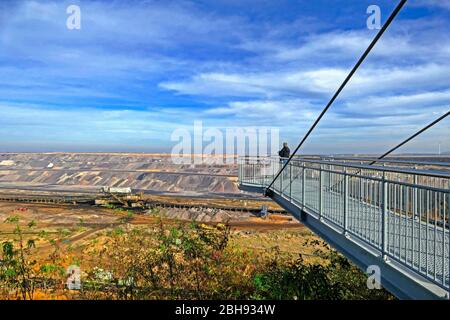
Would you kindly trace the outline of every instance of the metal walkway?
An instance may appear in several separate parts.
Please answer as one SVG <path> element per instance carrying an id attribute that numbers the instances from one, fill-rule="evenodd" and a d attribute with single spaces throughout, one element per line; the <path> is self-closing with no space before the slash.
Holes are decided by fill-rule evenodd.
<path id="1" fill-rule="evenodd" d="M 408 299 L 449 299 L 449 255 L 450 174 L 431 170 L 421 170 L 379 166 L 371 166 L 323 160 L 294 159 L 290 162 L 268 190 L 267 188 L 282 166 L 279 159 L 274 157 L 260 158 L 245 157 L 239 159 L 239 180 L 241 188 L 251 191 L 263 192 L 269 196 L 365 271 L 369 265 L 377 265 L 380 269 L 383 286 L 398 297 Z"/>

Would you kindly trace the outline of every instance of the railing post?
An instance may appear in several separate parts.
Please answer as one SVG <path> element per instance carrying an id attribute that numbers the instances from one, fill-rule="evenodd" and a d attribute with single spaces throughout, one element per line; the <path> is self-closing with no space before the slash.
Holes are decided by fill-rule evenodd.
<path id="1" fill-rule="evenodd" d="M 330 192 L 331 191 L 332 185 L 332 175 L 331 171 L 334 171 L 334 166 L 330 165 L 329 164 L 328 168 L 330 171 L 328 175 L 328 184 L 327 188 Z"/>
<path id="2" fill-rule="evenodd" d="M 240 185 L 242 182 L 241 168 L 242 169 L 241 159 L 237 158 L 238 170 L 238 181 Z"/>
<path id="3" fill-rule="evenodd" d="M 413 180 L 415 181 L 413 182 L 414 184 L 415 185 L 413 195 L 414 193 L 413 208 L 413 221 L 415 221 L 417 217 L 418 203 L 418 190 L 416 186 L 417 186 L 418 182 L 418 176 L 416 175 L 415 174 Z M 416 167 L 415 167 L 416 169 L 418 168 Z"/>
<path id="4" fill-rule="evenodd" d="M 305 203 L 306 185 L 306 172 L 305 167 L 303 162 L 302 167 L 302 209 L 303 211 L 305 207 Z"/>
<path id="5" fill-rule="evenodd" d="M 255 182 L 255 164 L 253 163 L 251 163 L 251 183 L 254 184 Z M 251 159 L 250 162 L 252 162 Z"/>
<path id="6" fill-rule="evenodd" d="M 388 240 L 387 220 L 388 202 L 388 185 L 385 178 L 385 172 L 383 172 L 382 183 L 382 242 L 382 259 L 386 259 L 387 248 Z"/>
<path id="7" fill-rule="evenodd" d="M 364 182 L 361 177 L 359 179 L 358 177 L 359 185 L 359 200 L 361 201 L 365 200 L 363 198 L 363 184 Z M 359 175 L 361 176 L 363 175 L 362 172 L 363 169 L 362 169 L 360 170 L 359 171 Z M 360 164 L 362 165 L 364 164 L 361 160 Z"/>
<path id="8" fill-rule="evenodd" d="M 275 160 L 273 160 L 271 161 L 272 171 L 272 175 L 271 180 L 273 180 L 275 176 Z M 274 188 L 275 190 L 275 184 L 273 184 Z"/>
<path id="9" fill-rule="evenodd" d="M 265 184 L 266 174 L 266 167 L 263 160 L 262 159 L 260 163 L 261 169 L 261 185 L 264 189 Z"/>
<path id="10" fill-rule="evenodd" d="M 349 178 L 347 174 L 347 170 L 345 168 L 344 173 L 344 219 L 343 224 L 344 234 L 347 234 L 348 224 L 348 210 L 349 186 L 348 187 Z"/>
<path id="11" fill-rule="evenodd" d="M 449 227 L 450 229 L 450 178 L 448 181 L 448 186 L 449 192 L 447 195 L 447 218 Z M 448 269 L 447 267 L 449 279 L 450 279 L 450 234 L 449 237 L 449 243 L 448 262 Z M 450 299 L 450 288 L 449 286 L 447 298 Z M 444 222 L 443 225 L 444 231 L 445 229 L 445 221 L 442 222 Z M 445 245 L 445 241 L 444 239 L 444 243 Z M 445 211 L 445 208 L 444 209 Z"/>
<path id="12" fill-rule="evenodd" d="M 292 167 L 291 163 L 287 164 L 289 165 L 289 199 L 291 203 L 292 201 Z"/>
<path id="13" fill-rule="evenodd" d="M 323 176 L 322 165 L 320 165 L 319 178 L 319 221 L 322 217 L 323 209 Z"/>
<path id="14" fill-rule="evenodd" d="M 279 190 L 281 197 L 283 194 L 283 185 L 284 173 L 283 171 L 285 170 L 282 170 L 283 166 L 282 161 L 280 164 L 279 172 L 281 169 L 281 173 L 279 177 L 280 179 L 280 190 Z"/>

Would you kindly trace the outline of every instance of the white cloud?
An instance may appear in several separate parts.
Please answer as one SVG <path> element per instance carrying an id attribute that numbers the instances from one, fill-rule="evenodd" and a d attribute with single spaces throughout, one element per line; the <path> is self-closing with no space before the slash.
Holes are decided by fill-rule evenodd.
<path id="1" fill-rule="evenodd" d="M 275 51 L 274 58 L 282 61 L 305 60 L 321 57 L 340 61 L 349 59 L 352 60 L 360 56 L 371 42 L 374 37 L 374 33 L 367 30 L 353 30 L 351 31 L 339 31 L 312 35 L 306 39 L 305 43 L 295 47 L 289 47 L 277 46 Z M 418 48 L 411 42 L 411 38 L 407 35 L 387 35 L 377 45 L 372 54 L 379 57 L 383 57 L 395 55 L 403 55 L 410 52 L 413 47 L 417 50 Z"/>
<path id="2" fill-rule="evenodd" d="M 220 96 L 225 97 L 235 96 L 250 97 L 277 97 L 295 94 L 302 98 L 305 94 L 320 94 L 324 97 L 328 97 L 331 93 L 335 91 L 345 78 L 349 70 L 341 68 L 320 68 L 306 71 L 296 71 L 249 73 L 233 73 L 229 74 L 217 73 L 209 73 L 197 75 L 188 81 L 166 82 L 160 84 L 161 88 L 175 91 L 180 94 L 209 96 L 214 97 Z M 431 63 L 422 65 L 387 68 L 362 68 L 353 78 L 344 92 L 346 98 L 378 93 L 383 95 L 387 92 L 393 92 L 431 89 L 435 87 L 450 87 L 450 64 L 440 65 Z"/>
<path id="3" fill-rule="evenodd" d="M 370 114 L 375 114 L 380 116 L 384 114 L 407 114 L 428 113 L 450 110 L 450 90 L 444 90 L 446 91 L 429 92 L 417 93 L 408 95 L 386 96 L 381 97 L 375 96 L 371 96 L 358 100 L 345 103 L 346 111 L 350 111 L 357 112 L 362 109 Z"/>
<path id="4" fill-rule="evenodd" d="M 411 3 L 414 6 L 418 6 L 437 7 L 445 9 L 450 10 L 450 0 L 416 0 Z"/>

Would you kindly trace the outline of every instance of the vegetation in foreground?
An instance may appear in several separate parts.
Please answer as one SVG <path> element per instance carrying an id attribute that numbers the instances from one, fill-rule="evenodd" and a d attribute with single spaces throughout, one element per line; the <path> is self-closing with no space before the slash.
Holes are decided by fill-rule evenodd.
<path id="1" fill-rule="evenodd" d="M 31 221 L 25 228 L 20 225 L 18 217 L 11 216 L 4 222 L 15 225 L 13 239 L 1 242 L 0 269 L 0 298 L 5 299 L 123 299 L 131 300 L 148 299 L 369 299 L 393 299 L 385 290 L 368 290 L 366 286 L 366 276 L 347 260 L 322 242 L 316 241 L 310 244 L 315 247 L 314 253 L 317 259 L 307 259 L 303 256 L 285 253 L 275 248 L 255 253 L 230 243 L 230 229 L 227 225 L 207 226 L 196 223 L 165 224 L 162 219 L 155 227 L 117 227 L 109 232 L 107 236 L 92 243 L 80 256 L 78 248 L 61 248 L 60 244 L 64 242 L 65 234 L 51 235 L 41 232 L 32 237 L 24 237 L 36 225 Z M 67 276 L 66 271 L 69 265 L 78 265 L 81 269 L 81 290 L 67 290 Z M 51 254 L 41 262 L 36 261 L 36 242 L 48 241 L 53 248 Z"/>

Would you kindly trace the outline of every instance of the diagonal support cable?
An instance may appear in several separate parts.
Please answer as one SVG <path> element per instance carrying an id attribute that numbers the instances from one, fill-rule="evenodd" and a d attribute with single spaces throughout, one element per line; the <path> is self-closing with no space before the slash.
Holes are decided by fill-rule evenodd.
<path id="1" fill-rule="evenodd" d="M 397 6 L 391 14 L 386 22 L 380 30 L 352 69 L 338 89 L 333 96 L 302 140 L 291 155 L 283 166 L 278 172 L 266 190 L 270 188 L 274 183 L 284 169 L 285 169 L 296 153 L 304 143 L 328 110 L 352 77 L 362 63 L 368 55 L 375 45 L 385 32 L 394 19 L 398 14 L 405 4 L 406 4 L 407 0 L 401 0 Z"/>
<path id="2" fill-rule="evenodd" d="M 449 111 L 443 115 L 429 124 L 428 125 L 406 139 L 402 142 L 385 153 L 379 157 L 375 160 L 369 163 L 369 165 L 373 165 L 378 161 L 376 160 L 381 160 L 399 148 L 419 135 L 444 119 L 448 116 L 450 115 L 450 111 Z"/>
<path id="3" fill-rule="evenodd" d="M 447 111 L 447 112 L 429 124 L 412 135 L 379 157 L 375 160 L 371 161 L 368 165 L 372 165 L 378 162 L 378 160 L 381 160 L 405 144 L 421 134 L 441 121 L 450 115 L 450 111 Z M 341 180 L 328 189 L 332 189 L 341 184 L 344 180 Z M 357 175 L 361 173 L 362 169 L 361 169 L 354 173 L 354 175 Z"/>

